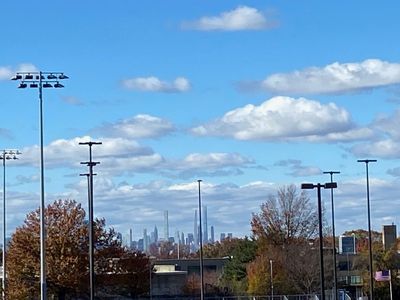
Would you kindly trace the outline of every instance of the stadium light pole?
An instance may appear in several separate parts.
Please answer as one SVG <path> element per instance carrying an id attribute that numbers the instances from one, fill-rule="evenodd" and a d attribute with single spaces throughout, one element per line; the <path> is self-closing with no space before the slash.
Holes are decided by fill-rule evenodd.
<path id="1" fill-rule="evenodd" d="M 333 267 L 334 275 L 334 299 L 332 300 L 336 300 L 338 292 L 337 287 L 337 267 L 336 254 L 335 225 L 334 205 L 333 190 L 332 188 L 331 190 L 331 197 L 332 221 L 332 225 L 333 245 L 333 263 L 334 269 Z M 340 174 L 340 172 L 338 171 L 325 171 L 327 172 L 323 172 L 323 174 L 330 174 L 330 178 L 332 184 L 333 182 L 333 174 Z"/>
<path id="2" fill-rule="evenodd" d="M 3 162 L 3 228 L 2 251 L 2 262 L 3 266 L 2 273 L 2 299 L 6 299 L 6 278 L 7 280 L 6 271 L 6 244 L 7 246 L 6 239 L 6 160 L 15 160 L 19 158 L 17 156 L 22 153 L 17 150 L 12 150 L 6 149 L 8 150 L 2 150 L 1 153 L 0 158 Z"/>
<path id="3" fill-rule="evenodd" d="M 373 267 L 372 256 L 372 237 L 371 226 L 370 207 L 369 186 L 369 171 L 368 167 L 369 163 L 373 162 L 377 162 L 377 160 L 373 159 L 363 159 L 361 160 L 357 160 L 357 162 L 365 163 L 366 169 L 366 185 L 367 191 L 366 189 L 367 197 L 367 209 L 368 217 L 367 215 L 368 221 L 368 231 L 369 257 L 369 261 L 370 283 L 370 300 L 374 300 L 374 285 L 373 287 L 374 281 Z"/>
<path id="4" fill-rule="evenodd" d="M 204 267 L 203 260 L 203 253 L 202 226 L 202 222 L 201 203 L 201 184 L 202 180 L 197 180 L 198 184 L 198 196 L 199 216 L 199 238 L 200 250 L 199 248 L 200 254 L 200 285 L 201 283 L 200 290 L 200 300 L 204 300 L 204 282 L 203 265 Z"/>
<path id="5" fill-rule="evenodd" d="M 89 168 L 89 174 L 79 174 L 82 176 L 88 176 L 88 208 L 89 214 L 88 212 L 89 218 L 89 272 L 90 294 L 90 300 L 94 300 L 95 294 L 95 283 L 94 260 L 94 239 L 93 216 L 93 176 L 95 175 L 92 168 L 101 162 L 94 162 L 92 159 L 92 145 L 101 145 L 103 142 L 94 142 L 90 141 L 88 142 L 80 142 L 79 145 L 89 145 L 89 161 L 85 162 L 81 162 L 81 164 L 86 164 Z"/>
<path id="6" fill-rule="evenodd" d="M 329 183 L 321 184 L 319 183 L 315 184 L 309 183 L 305 183 L 301 184 L 301 189 L 312 189 L 317 188 L 318 204 L 318 208 L 319 230 L 319 243 L 320 265 L 320 275 L 321 295 L 321 299 L 324 300 L 326 299 L 325 294 L 325 285 L 324 270 L 323 247 L 323 242 L 322 219 L 322 207 L 321 192 L 321 188 L 328 189 L 338 188 L 337 187 L 337 183 L 335 182 L 331 182 Z"/>
<path id="7" fill-rule="evenodd" d="M 28 88 L 38 88 L 39 94 L 39 110 L 40 144 L 40 195 L 41 193 L 40 200 L 40 300 L 47 300 L 46 266 L 46 251 L 45 247 L 46 239 L 46 234 L 44 217 L 45 203 L 44 174 L 44 149 L 43 126 L 43 88 L 62 88 L 65 86 L 59 82 L 61 81 L 70 78 L 62 72 L 46 72 L 37 71 L 33 72 L 18 72 L 10 79 L 20 81 L 19 88 L 23 89 Z"/>

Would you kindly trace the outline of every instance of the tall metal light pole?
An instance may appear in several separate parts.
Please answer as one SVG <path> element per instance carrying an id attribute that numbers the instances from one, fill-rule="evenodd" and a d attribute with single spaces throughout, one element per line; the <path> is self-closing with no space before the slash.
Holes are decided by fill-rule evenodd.
<path id="1" fill-rule="evenodd" d="M 334 206 L 333 189 L 331 189 L 331 194 L 332 224 L 333 246 L 333 257 L 334 285 L 334 296 L 333 300 L 336 300 L 338 292 L 337 287 L 337 270 L 336 253 L 335 226 Z M 322 173 L 326 174 L 330 174 L 331 183 L 333 183 L 333 174 L 340 174 L 340 172 L 338 171 L 327 171 Z"/>
<path id="2" fill-rule="evenodd" d="M 203 246 L 202 227 L 202 222 L 201 203 L 201 184 L 202 180 L 197 180 L 198 184 L 198 196 L 199 216 L 199 236 L 200 250 L 199 248 L 200 256 L 200 285 L 201 283 L 200 292 L 200 300 L 204 300 L 204 286 L 203 261 Z"/>
<path id="3" fill-rule="evenodd" d="M 6 299 L 6 282 L 7 278 L 6 273 L 6 248 L 7 243 L 6 238 L 6 160 L 15 160 L 19 158 L 17 156 L 22 153 L 17 150 L 12 150 L 8 149 L 6 150 L 2 150 L 1 153 L 0 158 L 3 162 L 3 228 L 2 251 L 2 261 L 3 265 L 2 274 L 2 299 Z"/>
<path id="4" fill-rule="evenodd" d="M 373 159 L 364 159 L 362 160 L 357 160 L 357 162 L 360 162 L 365 163 L 366 169 L 366 174 L 367 194 L 367 202 L 368 222 L 368 230 L 369 250 L 369 262 L 370 282 L 370 300 L 374 300 L 374 285 L 373 287 L 374 281 L 373 267 L 372 256 L 372 239 L 371 226 L 370 207 L 369 186 L 369 179 L 368 166 L 370 162 L 377 162 L 377 160 Z"/>
<path id="5" fill-rule="evenodd" d="M 41 300 L 47 300 L 46 268 L 46 260 L 45 249 L 46 235 L 44 218 L 45 202 L 44 179 L 44 149 L 43 126 L 43 97 L 42 92 L 43 88 L 63 88 L 64 86 L 59 81 L 70 78 L 61 72 L 40 72 L 19 72 L 10 80 L 17 80 L 21 81 L 19 88 L 23 89 L 28 87 L 28 83 L 30 88 L 38 88 L 39 92 L 39 114 L 40 136 L 40 192 L 41 196 L 40 203 L 40 294 Z"/>
<path id="6" fill-rule="evenodd" d="M 88 194 L 89 228 L 89 268 L 90 296 L 90 300 L 93 300 L 95 296 L 95 291 L 94 286 L 95 284 L 94 279 L 95 275 L 94 270 L 94 239 L 93 216 L 93 176 L 96 174 L 93 174 L 93 167 L 101 162 L 92 162 L 92 145 L 101 145 L 103 142 L 94 142 L 88 141 L 90 142 L 80 142 L 79 145 L 89 145 L 89 162 L 81 162 L 81 164 L 86 164 L 89 168 L 89 174 L 80 174 L 88 176 Z"/>
<path id="7" fill-rule="evenodd" d="M 319 183 L 315 184 L 309 183 L 303 183 L 301 186 L 302 189 L 312 189 L 317 188 L 318 203 L 318 207 L 319 229 L 319 243 L 320 265 L 320 274 L 321 294 L 321 300 L 325 300 L 325 285 L 324 270 L 323 247 L 323 242 L 322 219 L 322 207 L 321 192 L 321 188 L 330 189 L 336 188 L 338 183 L 334 182 L 330 182 L 330 183 L 321 184 Z"/>

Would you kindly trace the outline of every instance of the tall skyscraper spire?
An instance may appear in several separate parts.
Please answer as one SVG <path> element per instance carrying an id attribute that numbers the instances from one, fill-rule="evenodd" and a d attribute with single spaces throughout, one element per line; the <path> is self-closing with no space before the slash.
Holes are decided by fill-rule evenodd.
<path id="1" fill-rule="evenodd" d="M 194 243 L 197 249 L 198 244 L 199 246 L 199 241 L 198 236 L 199 238 L 198 229 L 198 225 L 197 214 L 197 210 L 195 210 L 194 219 L 194 232 L 193 236 L 194 240 Z"/>
<path id="2" fill-rule="evenodd" d="M 132 249 L 133 243 L 133 232 L 132 228 L 130 228 L 129 239 L 129 249 Z"/>
<path id="3" fill-rule="evenodd" d="M 203 237 L 203 241 L 206 245 L 208 242 L 208 232 L 207 215 L 207 206 L 203 206 L 203 229 L 204 233 Z"/>
<path id="4" fill-rule="evenodd" d="M 156 241 L 154 241 L 157 245 L 158 241 L 158 230 L 156 225 L 155 224 L 154 231 L 154 240 Z"/>
<path id="5" fill-rule="evenodd" d="M 169 231 L 168 214 L 168 210 L 165 210 L 164 213 L 164 237 L 167 242 L 169 239 Z"/>

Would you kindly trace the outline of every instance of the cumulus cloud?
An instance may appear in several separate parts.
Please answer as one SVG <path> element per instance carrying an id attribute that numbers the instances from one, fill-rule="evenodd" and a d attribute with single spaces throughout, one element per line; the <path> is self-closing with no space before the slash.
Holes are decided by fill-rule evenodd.
<path id="1" fill-rule="evenodd" d="M 273 141 L 271 140 L 292 141 L 347 141 L 368 136 L 371 133 L 367 130 L 357 130 L 351 119 L 349 112 L 333 103 L 323 104 L 316 101 L 303 98 L 294 99 L 294 98 L 278 96 L 270 99 L 257 106 L 250 104 L 240 108 L 227 112 L 224 116 L 204 125 L 196 127 L 191 130 L 193 134 L 205 136 L 207 135 L 214 136 L 231 137 L 240 140 L 252 140 Z"/>
<path id="2" fill-rule="evenodd" d="M 252 30 L 260 30 L 270 28 L 275 26 L 276 24 L 273 20 L 268 20 L 264 14 L 255 8 L 250 7 L 246 6 L 240 6 L 235 9 L 230 11 L 223 12 L 217 16 L 209 16 L 203 17 L 198 20 L 190 22 L 184 22 L 181 26 L 185 29 L 190 29 L 206 31 L 212 31 L 216 30 L 221 31 L 229 31 Z"/>
<path id="3" fill-rule="evenodd" d="M 137 139 L 138 138 L 153 138 L 163 136 L 168 134 L 175 130 L 173 124 L 167 120 L 145 114 L 141 114 L 130 118 L 121 120 L 115 123 L 106 123 L 99 127 L 94 130 L 104 136 L 120 137 Z"/>
<path id="4" fill-rule="evenodd" d="M 336 62 L 322 68 L 318 67 L 313 67 L 302 70 L 289 73 L 279 73 L 271 75 L 261 82 L 261 88 L 273 93 L 298 94 L 316 94 L 339 93 L 344 93 L 376 88 L 400 83 L 400 64 L 384 61 L 377 59 L 369 59 L 361 62 L 349 63 L 340 63 Z"/>
<path id="5" fill-rule="evenodd" d="M 96 171 L 111 176 L 120 176 L 124 175 L 133 176 L 137 173 L 149 173 L 161 175 L 167 178 L 178 178 L 183 179 L 194 178 L 200 176 L 209 177 L 239 175 L 243 173 L 242 169 L 251 168 L 259 168 L 252 159 L 240 155 L 236 153 L 192 153 L 181 159 L 168 159 L 159 154 L 154 152 L 152 148 L 141 145 L 134 140 L 119 137 L 121 138 L 99 138 L 103 145 L 98 145 L 93 148 L 93 160 L 101 162 Z M 59 139 L 52 142 L 44 148 L 45 164 L 46 169 L 52 169 L 65 168 L 79 172 L 82 170 L 81 162 L 88 160 L 88 146 L 79 145 L 80 142 L 86 142 L 94 139 L 88 136 L 83 136 L 70 139 Z M 23 159 L 17 160 L 13 165 L 18 166 L 39 167 L 39 154 L 40 148 L 36 145 L 22 148 Z M 17 177 L 19 184 L 27 183 L 34 178 L 24 177 Z"/>
<path id="6" fill-rule="evenodd" d="M 165 170 L 162 172 L 167 176 L 175 178 L 196 178 L 205 176 L 210 177 L 234 175 L 240 175 L 243 173 L 242 169 L 249 168 L 256 168 L 254 160 L 243 156 L 237 153 L 208 153 L 204 154 L 200 153 L 191 153 L 181 160 L 172 161 L 168 161 Z"/>
<path id="7" fill-rule="evenodd" d="M 15 67 L 9 66 L 0 66 L 0 80 L 10 80 L 11 77 L 17 72 L 34 72 L 38 71 L 37 67 L 34 65 L 30 63 L 22 63 Z"/>
<path id="8" fill-rule="evenodd" d="M 283 160 L 279 161 L 274 164 L 275 166 L 288 167 L 292 170 L 287 174 L 295 177 L 300 177 L 311 176 L 315 175 L 322 174 L 322 170 L 320 168 L 312 166 L 304 166 L 300 160 L 290 159 L 287 160 Z"/>
<path id="9" fill-rule="evenodd" d="M 367 157 L 371 156 L 384 158 L 389 159 L 400 158 L 400 142 L 395 141 L 391 139 L 386 139 L 378 141 L 366 143 L 362 143 L 355 145 L 350 148 L 350 152 L 359 157 Z"/>
<path id="10" fill-rule="evenodd" d="M 371 156 L 383 158 L 387 159 L 400 158 L 400 110 L 395 110 L 392 115 L 387 115 L 381 114 L 372 122 L 370 126 L 375 133 L 375 138 L 366 142 L 360 143 L 353 146 L 349 149 L 354 155 L 359 156 Z"/>
<path id="11" fill-rule="evenodd" d="M 191 87 L 189 80 L 183 77 L 177 77 L 174 81 L 170 82 L 163 81 L 156 77 L 151 76 L 149 77 L 140 77 L 136 78 L 126 79 L 122 81 L 122 86 L 127 89 L 134 90 L 149 92 L 154 92 L 175 93 L 180 93 L 189 91 Z"/>
<path id="12" fill-rule="evenodd" d="M 88 158 L 88 146 L 79 145 L 80 142 L 86 142 L 92 140 L 89 136 L 84 136 L 71 139 L 59 139 L 52 142 L 44 148 L 45 162 L 46 168 L 55 168 L 64 167 L 73 168 L 78 166 L 81 161 L 86 161 Z M 102 138 L 101 140 L 103 144 L 96 147 L 93 151 L 93 158 L 104 160 L 105 158 L 122 157 L 152 157 L 154 154 L 152 148 L 141 146 L 137 142 L 120 138 Z M 38 166 L 39 162 L 39 146 L 35 145 L 34 146 L 26 147 L 22 149 L 24 155 L 24 159 L 19 160 L 14 164 L 33 166 Z"/>

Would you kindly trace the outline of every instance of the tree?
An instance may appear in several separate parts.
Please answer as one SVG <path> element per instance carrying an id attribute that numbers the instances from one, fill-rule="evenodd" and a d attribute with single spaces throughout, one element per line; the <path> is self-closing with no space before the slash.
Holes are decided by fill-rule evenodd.
<path id="1" fill-rule="evenodd" d="M 294 184 L 282 187 L 278 190 L 276 195 L 269 195 L 266 202 L 261 205 L 261 212 L 253 215 L 251 223 L 253 235 L 257 239 L 267 239 L 269 244 L 280 245 L 290 244 L 291 242 L 299 240 L 307 240 L 315 237 L 318 229 L 318 216 L 314 206 L 310 206 L 310 200 L 305 190 L 299 194 Z"/>
<path id="2" fill-rule="evenodd" d="M 46 247 L 47 281 L 49 295 L 53 295 L 60 299 L 65 299 L 69 297 L 83 297 L 88 291 L 88 225 L 85 219 L 85 212 L 79 203 L 72 200 L 58 200 L 45 208 L 45 223 L 47 232 Z M 40 224 L 40 212 L 38 208 L 27 215 L 23 225 L 17 228 L 11 239 L 9 246 L 7 271 L 8 275 L 8 299 L 37 299 L 39 294 L 40 256 L 39 244 L 40 240 L 39 234 Z M 122 258 L 129 255 L 126 249 L 122 248 L 116 233 L 113 229 L 105 230 L 105 219 L 96 219 L 94 223 L 95 241 L 95 274 L 106 274 L 109 270 L 110 260 L 117 258 Z M 139 270 L 146 269 L 149 273 L 149 267 L 140 265 Z M 118 272 L 111 272 L 111 276 L 122 272 L 119 268 Z M 127 269 L 121 273 L 126 273 L 130 270 Z M 143 263 L 141 258 L 137 262 Z M 147 257 L 144 261 L 148 263 Z"/>
<path id="3" fill-rule="evenodd" d="M 226 289 L 230 292 L 236 295 L 245 293 L 247 289 L 247 267 L 249 263 L 255 259 L 257 247 L 255 241 L 246 237 L 245 239 L 232 238 L 228 238 L 214 244 L 206 244 L 203 250 L 205 257 L 216 258 L 216 257 L 223 258 L 227 258 L 227 261 L 224 267 L 224 271 L 219 284 L 221 288 Z"/>
<path id="4" fill-rule="evenodd" d="M 253 236 L 257 243 L 257 259 L 248 267 L 249 293 L 264 294 L 271 292 L 269 282 L 271 278 L 269 263 L 271 259 L 275 267 L 272 274 L 275 293 L 308 293 L 318 289 L 319 275 L 318 253 L 313 245 L 318 231 L 318 216 L 315 206 L 310 204 L 310 200 L 305 191 L 299 193 L 294 184 L 280 188 L 275 195 L 269 195 L 265 203 L 261 204 L 261 212 L 253 214 L 251 223 Z"/>

